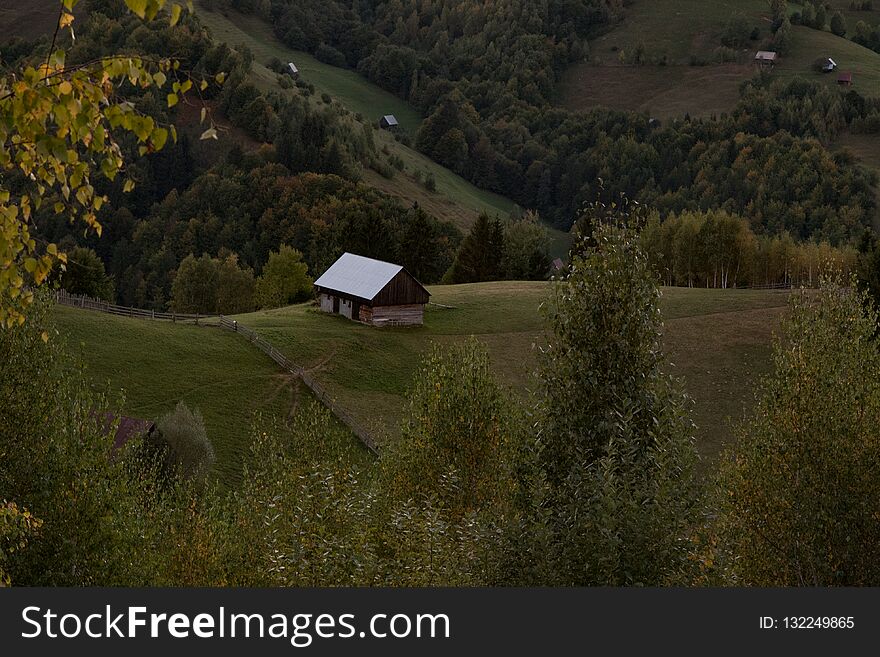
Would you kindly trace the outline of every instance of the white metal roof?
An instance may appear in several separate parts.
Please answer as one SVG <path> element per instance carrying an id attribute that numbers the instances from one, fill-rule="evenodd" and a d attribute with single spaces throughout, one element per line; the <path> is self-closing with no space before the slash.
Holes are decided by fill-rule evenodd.
<path id="1" fill-rule="evenodd" d="M 371 301 L 403 268 L 402 266 L 365 257 L 346 252 L 315 282 L 316 286 L 333 290 Z"/>
<path id="2" fill-rule="evenodd" d="M 289 61 L 288 66 L 289 70 L 294 73 L 298 73 L 298 69 L 294 63 Z"/>
<path id="3" fill-rule="evenodd" d="M 756 54 L 755 59 L 762 60 L 775 60 L 777 56 L 777 53 L 773 51 L 758 51 Z"/>
<path id="4" fill-rule="evenodd" d="M 384 118 L 386 122 L 390 125 L 398 125 L 398 121 L 394 115 L 386 115 L 382 118 Z"/>

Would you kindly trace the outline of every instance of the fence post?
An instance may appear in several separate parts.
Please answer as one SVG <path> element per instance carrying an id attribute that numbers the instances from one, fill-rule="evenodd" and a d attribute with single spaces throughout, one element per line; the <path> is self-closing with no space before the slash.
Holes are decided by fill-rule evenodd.
<path id="1" fill-rule="evenodd" d="M 199 314 L 198 312 L 196 313 L 195 324 L 198 325 L 199 321 Z"/>

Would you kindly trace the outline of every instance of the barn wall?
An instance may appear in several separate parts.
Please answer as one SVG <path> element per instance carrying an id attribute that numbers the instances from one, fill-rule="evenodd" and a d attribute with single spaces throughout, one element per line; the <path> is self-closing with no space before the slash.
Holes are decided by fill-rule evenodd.
<path id="1" fill-rule="evenodd" d="M 429 301 L 430 295 L 418 282 L 418 281 L 404 270 L 401 270 L 376 296 L 372 301 L 373 307 L 398 305 L 425 304 Z"/>
<path id="2" fill-rule="evenodd" d="M 319 300 L 320 310 L 324 312 L 331 313 L 333 312 L 333 296 L 323 293 L 319 295 Z"/>
<path id="3" fill-rule="evenodd" d="M 362 320 L 375 326 L 390 325 L 422 325 L 424 320 L 424 304 L 408 304 L 406 305 L 384 306 L 375 306 L 369 309 L 363 306 L 360 313 Z M 370 319 L 363 319 L 366 315 Z M 365 310 L 370 311 L 365 314 Z"/>
<path id="4" fill-rule="evenodd" d="M 339 313 L 349 319 L 352 319 L 353 303 L 351 300 L 342 298 L 344 299 L 340 299 L 339 308 Z"/>

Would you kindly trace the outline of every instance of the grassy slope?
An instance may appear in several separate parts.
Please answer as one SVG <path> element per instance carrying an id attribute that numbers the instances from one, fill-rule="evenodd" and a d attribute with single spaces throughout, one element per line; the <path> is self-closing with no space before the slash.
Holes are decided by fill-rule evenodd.
<path id="1" fill-rule="evenodd" d="M 59 3 L 55 0 L 14 0 L 0 3 L 0 25 L 3 29 L 0 39 L 4 40 L 9 37 L 14 36 L 32 40 L 44 36 L 51 40 L 52 35 L 59 17 Z M 82 15 L 81 7 L 75 14 L 79 19 Z"/>
<path id="2" fill-rule="evenodd" d="M 309 304 L 241 316 L 239 321 L 257 330 L 297 362 L 313 369 L 315 374 L 348 410 L 369 426 L 393 436 L 401 418 L 405 392 L 422 353 L 431 342 L 449 343 L 473 334 L 488 345 L 494 368 L 503 382 L 524 396 L 536 385 L 531 375 L 536 365 L 536 346 L 542 343 L 543 325 L 538 307 L 551 291 L 547 283 L 502 282 L 481 284 L 431 287 L 433 302 L 456 307 L 452 310 L 429 306 L 424 328 L 376 330 L 338 317 L 320 314 Z M 664 289 L 662 306 L 666 323 L 665 341 L 678 375 L 685 377 L 687 389 L 696 400 L 695 417 L 698 422 L 701 451 L 710 459 L 732 434 L 728 418 L 739 418 L 751 399 L 755 376 L 766 371 L 772 330 L 787 299 L 784 293 L 761 291 L 724 291 Z"/>
<path id="3" fill-rule="evenodd" d="M 679 118 L 688 113 L 693 116 L 719 115 L 732 109 L 740 97 L 739 88 L 742 83 L 754 75 L 754 68 L 747 64 L 730 64 L 706 66 L 671 65 L 630 67 L 613 65 L 601 66 L 586 62 L 571 67 L 565 74 L 560 84 L 560 105 L 576 111 L 600 105 L 620 110 L 637 111 L 662 119 Z"/>
<path id="4" fill-rule="evenodd" d="M 738 86 L 755 73 L 749 64 L 730 64 L 689 67 L 691 54 L 713 62 L 713 52 L 719 44 L 724 23 L 735 13 L 743 13 L 761 29 L 763 39 L 770 34 L 766 2 L 761 0 L 637 0 L 626 9 L 625 19 L 620 25 L 591 42 L 591 61 L 572 66 L 563 77 L 560 87 L 560 104 L 574 110 L 602 105 L 618 109 L 643 111 L 659 118 L 680 117 L 687 112 L 694 116 L 717 114 L 731 109 L 739 97 Z M 642 43 L 651 59 L 667 58 L 668 66 L 620 66 L 620 53 L 632 51 Z"/>
<path id="5" fill-rule="evenodd" d="M 110 391 L 111 398 L 125 397 L 119 411 L 134 417 L 154 420 L 182 401 L 203 414 L 207 431 L 217 453 L 216 471 L 224 484 L 233 484 L 239 476 L 241 460 L 250 441 L 252 422 L 257 412 L 268 420 L 275 419 L 282 425 L 305 395 L 271 360 L 238 336 L 213 328 L 124 318 L 65 307 L 56 307 L 53 312 L 60 332 L 74 354 L 81 356 L 96 390 Z M 355 459 L 365 458 L 365 451 L 352 435 L 350 442 L 340 446 L 340 450 Z"/>
<path id="6" fill-rule="evenodd" d="M 591 43 L 591 54 L 606 63 L 616 59 L 618 51 L 632 51 L 640 42 L 645 44 L 649 55 L 655 57 L 666 55 L 672 63 L 687 63 L 691 54 L 708 57 L 720 43 L 720 36 L 725 22 L 735 13 L 742 13 L 763 31 L 762 37 L 769 33 L 769 12 L 766 0 L 636 0 L 626 8 L 623 22 L 617 27 Z"/>
<path id="7" fill-rule="evenodd" d="M 638 0 L 628 9 L 623 23 L 591 43 L 591 61 L 572 66 L 560 84 L 560 104 L 573 109 L 584 109 L 598 105 L 621 109 L 643 111 L 662 118 L 682 116 L 686 112 L 695 116 L 715 114 L 732 109 L 739 97 L 738 86 L 755 73 L 750 63 L 693 67 L 686 65 L 692 54 L 711 61 L 713 50 L 718 46 L 725 21 L 735 12 L 742 12 L 760 28 L 762 41 L 769 37 L 769 15 L 765 0 Z M 795 26 L 791 52 L 782 59 L 774 74 L 783 79 L 801 76 L 836 84 L 836 75 L 821 75 L 812 70 L 812 62 L 823 55 L 833 57 L 843 70 L 853 70 L 856 90 L 867 96 L 880 95 L 880 55 L 833 34 Z M 619 51 L 631 51 L 640 43 L 645 44 L 649 57 L 667 56 L 671 65 L 631 67 L 619 66 Z M 854 32 L 856 16 L 873 24 L 880 21 L 880 11 L 848 13 L 849 31 Z M 749 53 L 758 46 L 759 41 L 749 45 Z"/>
<path id="8" fill-rule="evenodd" d="M 354 72 L 325 64 L 306 53 L 289 49 L 274 37 L 270 26 L 259 18 L 230 12 L 226 15 L 199 9 L 198 14 L 203 23 L 209 27 L 215 39 L 226 42 L 231 46 L 246 45 L 254 55 L 253 75 L 257 85 L 266 90 L 282 91 L 277 84 L 277 75 L 265 66 L 273 57 L 295 62 L 301 72 L 302 79 L 314 85 L 318 95 L 326 93 L 353 113 L 360 113 L 366 122 L 375 123 L 382 114 L 395 113 L 406 133 L 414 135 L 423 119 L 408 103 L 376 86 Z M 405 162 L 406 170 L 389 180 L 372 171 L 365 172 L 364 181 L 408 202 L 416 201 L 439 217 L 449 220 L 464 228 L 468 227 L 481 211 L 506 216 L 517 211 L 517 205 L 508 199 L 476 187 L 457 175 L 397 141 L 386 131 L 376 131 L 375 136 L 379 148 L 386 147 Z M 415 181 L 412 174 L 417 170 L 433 174 L 437 184 L 436 193 L 430 193 Z"/>
<path id="9" fill-rule="evenodd" d="M 837 63 L 840 71 L 852 71 L 854 79 L 853 88 L 862 95 L 872 97 L 880 95 L 880 54 L 833 34 L 796 25 L 793 29 L 792 48 L 781 61 L 774 74 L 781 78 L 791 78 L 798 76 L 823 81 L 832 85 L 836 84 L 837 75 L 817 73 L 812 70 L 812 63 L 820 57 L 832 57 Z"/>

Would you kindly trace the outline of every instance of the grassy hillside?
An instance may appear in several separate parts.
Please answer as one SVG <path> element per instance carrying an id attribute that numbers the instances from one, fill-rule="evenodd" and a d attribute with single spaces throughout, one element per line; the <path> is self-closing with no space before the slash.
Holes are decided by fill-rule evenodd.
<path id="1" fill-rule="evenodd" d="M 59 2 L 52 0 L 13 0 L 0 3 L 0 24 L 3 28 L 3 40 L 9 36 L 16 36 L 26 39 L 33 40 L 42 37 L 51 38 L 59 17 Z M 77 17 L 81 17 L 84 13 L 81 7 L 76 12 Z"/>
<path id="2" fill-rule="evenodd" d="M 400 420 L 406 391 L 423 351 L 432 342 L 447 344 L 474 334 L 489 347 L 493 366 L 503 382 L 525 397 L 535 384 L 536 346 L 542 344 L 543 322 L 538 308 L 551 291 L 548 283 L 501 282 L 469 285 L 430 287 L 433 302 L 455 308 L 428 307 L 424 328 L 375 329 L 320 313 L 310 304 L 240 316 L 239 321 L 259 332 L 294 360 L 308 367 L 342 404 L 365 425 L 393 437 Z M 756 377 L 767 370 L 771 334 L 786 302 L 787 294 L 767 291 L 727 291 L 673 288 L 664 290 L 662 306 L 666 323 L 666 343 L 676 374 L 685 378 L 687 389 L 694 398 L 702 453 L 711 459 L 732 434 L 728 418 L 739 418 L 751 402 Z"/>
<path id="3" fill-rule="evenodd" d="M 880 54 L 846 39 L 827 32 L 820 31 L 796 25 L 793 29 L 792 47 L 776 68 L 774 75 L 783 79 L 801 76 L 835 85 L 837 77 L 835 73 L 827 74 L 817 73 L 812 70 L 813 61 L 821 57 L 830 57 L 835 60 L 839 67 L 838 71 L 852 71 L 854 80 L 853 88 L 864 96 L 874 97 L 880 95 Z"/>
<path id="4" fill-rule="evenodd" d="M 591 60 L 571 66 L 560 82 L 559 104 L 574 110 L 600 106 L 645 112 L 660 118 L 680 117 L 686 112 L 696 117 L 731 111 L 739 97 L 739 84 L 756 74 L 750 56 L 770 35 L 769 10 L 765 0 L 637 0 L 627 8 L 623 23 L 591 42 Z M 835 84 L 837 75 L 823 75 L 812 71 L 812 63 L 820 57 L 833 57 L 843 70 L 853 71 L 856 91 L 868 96 L 880 95 L 880 55 L 834 34 L 796 26 L 793 30 L 792 47 L 774 71 L 774 76 L 783 79 L 800 76 Z M 759 31 L 759 40 L 746 44 L 741 63 L 691 66 L 691 61 L 715 62 L 714 50 L 720 45 L 725 22 L 735 13 L 744 14 Z M 848 10 L 848 2 L 846 6 L 849 32 L 853 33 L 858 19 L 873 24 L 880 22 L 880 11 L 865 12 Z M 655 62 L 665 58 L 666 65 L 624 66 L 621 60 L 642 46 L 648 61 Z M 801 8 L 790 3 L 792 13 Z"/>
<path id="5" fill-rule="evenodd" d="M 621 110 L 642 112 L 660 119 L 680 118 L 687 113 L 693 116 L 719 115 L 732 109 L 740 98 L 739 88 L 742 82 L 752 77 L 756 70 L 749 64 L 729 64 L 702 66 L 691 66 L 684 64 L 657 66 L 596 65 L 590 62 L 583 62 L 568 69 L 560 82 L 559 91 L 560 104 L 565 108 L 576 111 L 598 106 Z"/>
<path id="6" fill-rule="evenodd" d="M 354 72 L 325 64 L 306 53 L 289 49 L 274 36 L 270 26 L 258 17 L 230 12 L 226 15 L 198 8 L 198 15 L 217 41 L 226 41 L 232 48 L 244 44 L 254 55 L 253 72 L 255 83 L 265 90 L 283 91 L 277 83 L 277 75 L 266 66 L 272 58 L 295 62 L 304 81 L 313 84 L 319 98 L 324 92 L 369 123 L 376 123 L 382 114 L 395 114 L 408 134 L 415 135 L 423 119 L 415 109 L 398 97 L 379 88 Z M 388 132 L 376 130 L 375 137 L 379 149 L 385 147 L 404 161 L 406 169 L 389 180 L 372 171 L 364 172 L 365 181 L 387 193 L 410 202 L 416 201 L 437 216 L 451 221 L 464 228 L 468 228 L 480 212 L 505 216 L 517 211 L 517 205 L 508 199 L 476 187 L 457 175 L 415 151 L 397 142 Z M 436 181 L 436 192 L 429 192 L 413 178 L 416 171 L 432 174 Z"/>
<path id="7" fill-rule="evenodd" d="M 307 394 L 267 357 L 237 335 L 214 328 L 131 319 L 59 306 L 52 311 L 60 333 L 74 354 L 80 357 L 96 390 L 109 391 L 120 412 L 133 417 L 154 420 L 182 401 L 203 414 L 208 435 L 217 453 L 216 471 L 222 483 L 233 484 L 240 474 L 241 458 L 248 448 L 253 420 L 257 413 L 269 420 L 277 420 L 282 426 Z M 357 439 L 352 437 L 336 448 L 337 453 L 351 459 L 369 458 Z"/>
<path id="8" fill-rule="evenodd" d="M 644 44 L 650 57 L 657 58 L 666 56 L 671 64 L 687 64 L 691 55 L 708 58 L 719 44 L 725 22 L 734 14 L 743 14 L 762 30 L 762 38 L 768 35 L 770 30 L 768 3 L 764 0 L 635 0 L 626 7 L 624 19 L 620 25 L 591 42 L 591 56 L 604 64 L 614 63 L 618 58 L 620 52 L 631 52 L 640 44 Z"/>

